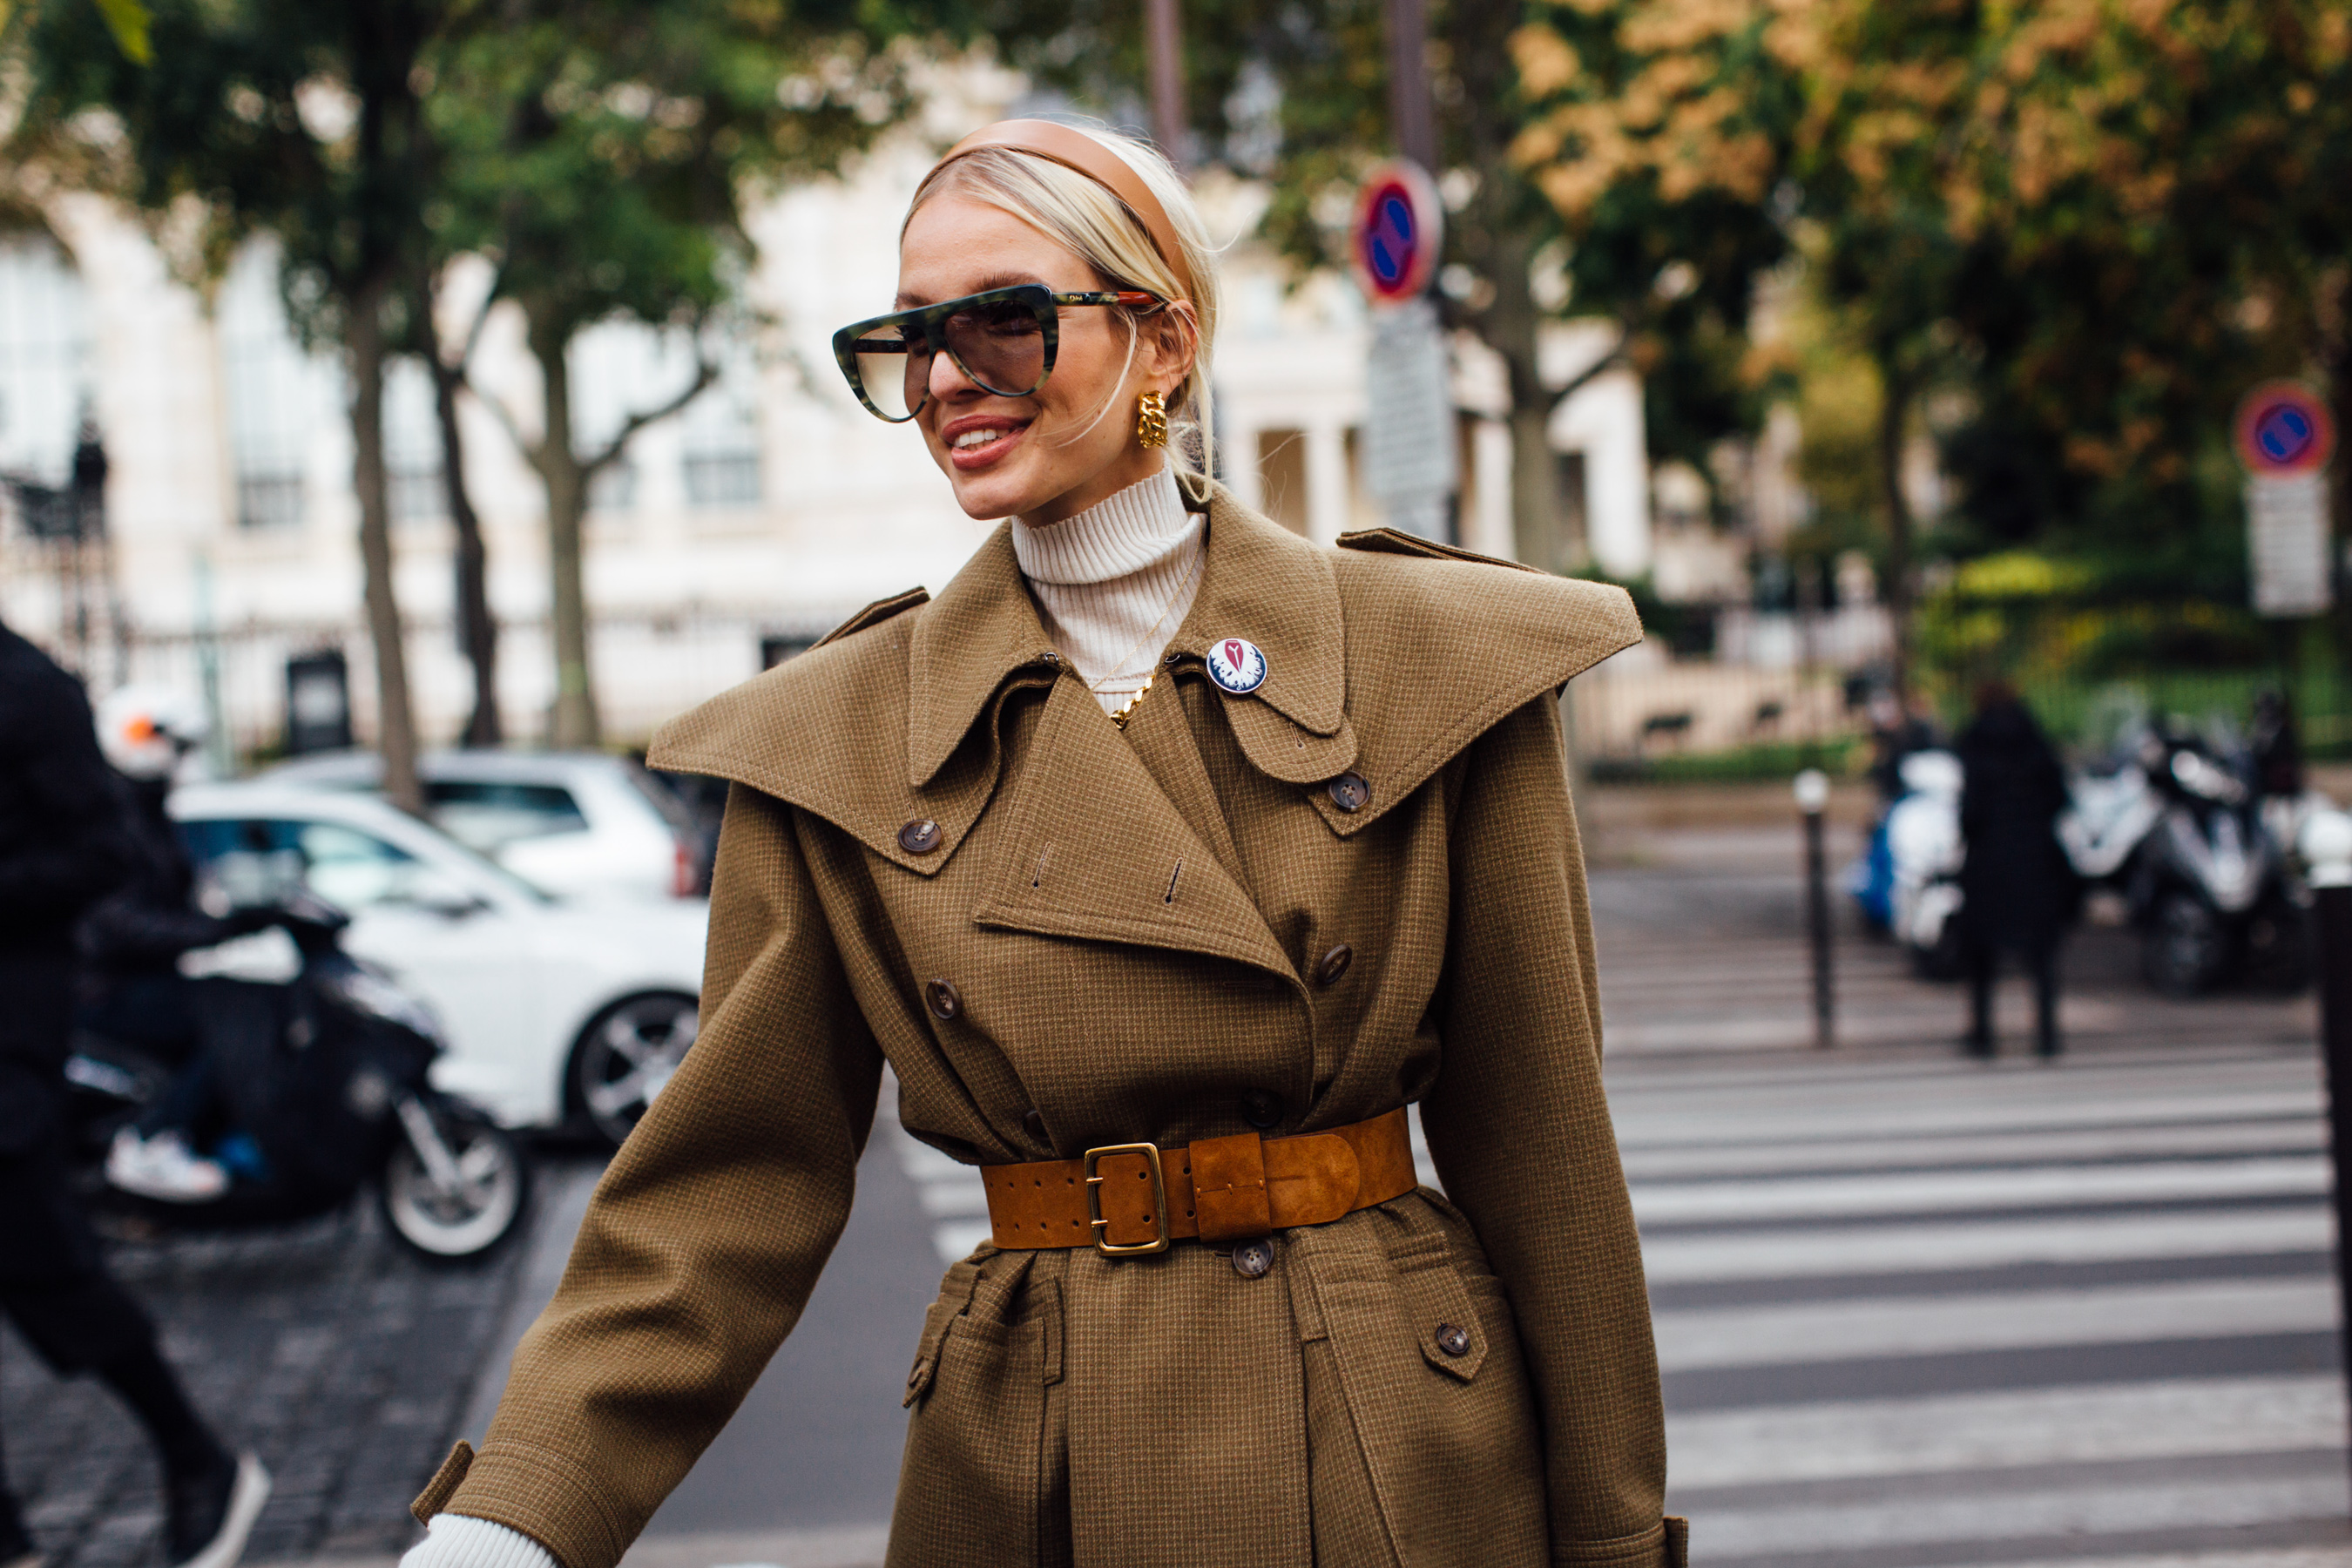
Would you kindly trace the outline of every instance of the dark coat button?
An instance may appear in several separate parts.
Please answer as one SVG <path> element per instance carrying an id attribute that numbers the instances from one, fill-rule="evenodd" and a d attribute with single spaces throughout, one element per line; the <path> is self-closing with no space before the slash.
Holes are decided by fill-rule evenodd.
<path id="1" fill-rule="evenodd" d="M 961 1009 L 961 994 L 954 985 L 944 978 L 936 978 L 927 983 L 924 988 L 926 1005 L 934 1016 L 943 1021 L 951 1021 L 960 1016 Z"/>
<path id="2" fill-rule="evenodd" d="M 1330 949 L 1315 966 L 1312 976 L 1314 982 L 1318 986 L 1328 987 L 1335 984 L 1345 974 L 1352 961 L 1352 949 L 1349 944 L 1341 943 Z"/>
<path id="3" fill-rule="evenodd" d="M 1039 1110 L 1032 1109 L 1023 1117 L 1023 1125 L 1031 1135 L 1042 1142 L 1048 1142 L 1046 1125 Z"/>
<path id="4" fill-rule="evenodd" d="M 1267 1273 L 1273 1265 L 1276 1253 L 1271 1240 L 1262 1238 L 1236 1245 L 1231 1255 L 1231 1261 L 1236 1272 L 1245 1279 L 1257 1279 Z"/>
<path id="5" fill-rule="evenodd" d="M 898 838 L 903 849 L 912 854 L 925 854 L 936 849 L 941 842 L 943 836 L 939 825 L 930 818 L 910 820 L 898 830 Z"/>
<path id="6" fill-rule="evenodd" d="M 1278 1126 L 1284 1117 L 1281 1099 L 1269 1091 L 1254 1089 L 1242 1093 L 1239 1102 L 1240 1112 L 1246 1124 L 1257 1131 L 1264 1131 Z"/>
<path id="7" fill-rule="evenodd" d="M 1328 792 L 1334 805 L 1342 811 L 1351 813 L 1360 809 L 1370 801 L 1371 791 L 1369 782 L 1360 773 L 1349 770 L 1328 782 Z"/>
<path id="8" fill-rule="evenodd" d="M 1434 1337 L 1438 1348 L 1447 1356 L 1456 1358 L 1466 1355 L 1472 1347 L 1472 1337 L 1468 1331 L 1459 1326 L 1440 1323 L 1435 1329 Z"/>

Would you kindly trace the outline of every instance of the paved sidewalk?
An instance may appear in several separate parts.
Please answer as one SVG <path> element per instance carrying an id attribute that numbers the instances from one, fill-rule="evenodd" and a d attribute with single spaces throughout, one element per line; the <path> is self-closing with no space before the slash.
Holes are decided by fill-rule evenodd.
<path id="1" fill-rule="evenodd" d="M 248 1545 L 247 1562 L 393 1556 L 415 1536 L 405 1508 L 458 1429 L 482 1360 L 494 1343 L 528 1249 L 515 1247 L 478 1269 L 429 1268 L 395 1246 L 370 1206 L 290 1230 L 114 1246 L 114 1269 L 158 1321 L 166 1355 L 184 1376 L 195 1402 L 231 1443 L 257 1450 L 275 1479 L 274 1492 Z M 0 1331 L 0 1435 L 11 1483 L 53 1568 L 109 1568 L 160 1563 L 161 1504 L 152 1454 L 131 1417 L 103 1386 L 89 1379 L 56 1380 L 13 1332 Z"/>

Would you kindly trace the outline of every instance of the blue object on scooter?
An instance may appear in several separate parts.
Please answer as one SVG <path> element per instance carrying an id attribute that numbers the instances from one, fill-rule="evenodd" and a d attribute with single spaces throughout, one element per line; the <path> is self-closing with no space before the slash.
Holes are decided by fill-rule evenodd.
<path id="1" fill-rule="evenodd" d="M 250 1135 L 240 1131 L 231 1132 L 218 1141 L 210 1155 L 237 1180 L 254 1183 L 266 1183 L 271 1179 L 273 1172 L 269 1162 L 258 1144 Z"/>
<path id="2" fill-rule="evenodd" d="M 1872 833 L 1864 855 L 1850 864 L 1845 879 L 1847 889 L 1873 927 L 1884 930 L 1892 924 L 1895 871 L 1886 818 L 1883 816 Z"/>

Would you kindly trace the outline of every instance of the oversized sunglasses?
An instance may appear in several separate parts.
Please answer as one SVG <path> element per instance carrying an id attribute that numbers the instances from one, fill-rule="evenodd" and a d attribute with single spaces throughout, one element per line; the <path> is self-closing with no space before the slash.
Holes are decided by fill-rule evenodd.
<path id="1" fill-rule="evenodd" d="M 913 418 L 928 400 L 934 355 L 945 351 L 966 379 L 992 395 L 1016 398 L 1036 393 L 1054 368 L 1058 341 L 1058 307 L 1087 306 L 1155 308 L 1164 304 L 1158 295 L 1138 290 L 1055 292 L 1042 285 L 1027 284 L 1003 288 L 853 323 L 833 335 L 834 355 L 861 404 L 875 416 L 894 424 Z"/>

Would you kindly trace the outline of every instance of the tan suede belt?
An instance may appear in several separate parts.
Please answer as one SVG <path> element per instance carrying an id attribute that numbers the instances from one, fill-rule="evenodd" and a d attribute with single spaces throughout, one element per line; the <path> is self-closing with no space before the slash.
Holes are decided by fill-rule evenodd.
<path id="1" fill-rule="evenodd" d="M 1252 1132 L 1205 1140 L 1166 1150 L 1147 1142 L 1090 1148 L 1081 1159 L 982 1167 L 994 1244 L 1002 1249 L 1035 1249 L 1093 1246 L 1110 1257 L 1160 1252 L 1179 1238 L 1214 1243 L 1254 1239 L 1290 1226 L 1324 1224 L 1412 1192 L 1417 1184 L 1405 1110 L 1402 1108 L 1376 1118 L 1323 1132 L 1269 1139 Z"/>

